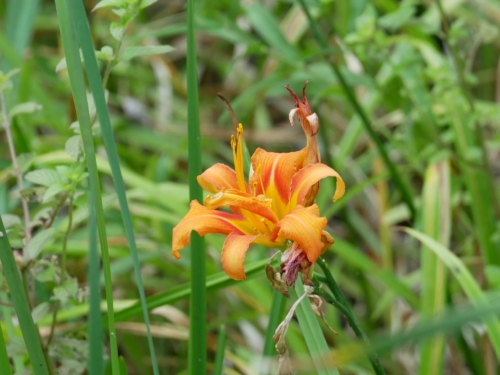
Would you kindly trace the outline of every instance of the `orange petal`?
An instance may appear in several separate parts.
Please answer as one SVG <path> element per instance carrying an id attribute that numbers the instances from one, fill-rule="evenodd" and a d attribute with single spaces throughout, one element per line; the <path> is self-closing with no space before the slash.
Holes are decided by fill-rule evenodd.
<path id="1" fill-rule="evenodd" d="M 194 199 L 190 205 L 190 209 L 186 216 L 173 228 L 172 245 L 172 253 L 178 260 L 181 256 L 178 250 L 187 246 L 190 241 L 190 235 L 193 230 L 197 232 L 201 236 L 210 233 L 220 233 L 226 235 L 232 233 L 242 233 L 238 226 L 246 221 L 244 217 L 227 213 L 222 211 L 210 210 L 200 204 Z"/>
<path id="2" fill-rule="evenodd" d="M 273 240 L 279 235 L 284 235 L 287 239 L 298 243 L 306 253 L 308 259 L 311 263 L 315 263 L 321 252 L 324 246 L 322 239 L 322 233 L 328 223 L 326 217 L 319 217 L 319 207 L 315 204 L 309 207 L 298 206 L 292 210 L 289 214 L 284 217 L 277 223 L 270 239 Z"/>
<path id="3" fill-rule="evenodd" d="M 287 212 L 287 206 L 290 196 L 290 190 L 293 176 L 302 166 L 305 151 L 304 149 L 296 152 L 286 153 L 272 153 L 259 148 L 256 150 L 251 159 L 254 172 L 250 180 L 250 186 L 256 186 L 256 195 L 264 194 L 266 198 L 271 198 L 273 209 L 279 218 L 283 217 Z"/>
<path id="4" fill-rule="evenodd" d="M 256 237 L 257 236 L 243 235 L 235 233 L 229 234 L 224 243 L 221 256 L 222 266 L 228 276 L 235 280 L 242 280 L 246 279 L 244 268 L 244 260 L 247 249 L 248 250 L 249 246 Z"/>
<path id="5" fill-rule="evenodd" d="M 207 197 L 204 202 L 204 206 L 210 209 L 216 209 L 225 206 L 230 206 L 233 212 L 235 207 L 242 208 L 267 219 L 274 223 L 278 221 L 271 207 L 271 200 L 266 198 L 262 195 L 255 197 L 247 193 L 234 189 L 221 191 L 215 195 Z"/>
<path id="6" fill-rule="evenodd" d="M 238 186 L 236 174 L 234 170 L 223 164 L 219 163 L 214 165 L 197 177 L 197 181 L 202 188 L 207 191 L 214 194 L 221 190 L 235 188 L 233 189 L 238 189 Z"/>
<path id="7" fill-rule="evenodd" d="M 324 164 L 316 163 L 317 164 L 312 164 L 305 167 L 294 175 L 292 182 L 291 192 L 292 196 L 289 207 L 292 208 L 303 203 L 304 198 L 312 186 L 321 180 L 326 177 L 334 177 L 337 179 L 337 183 L 335 193 L 332 200 L 335 201 L 343 196 L 345 191 L 345 183 L 339 174 L 333 169 Z"/>

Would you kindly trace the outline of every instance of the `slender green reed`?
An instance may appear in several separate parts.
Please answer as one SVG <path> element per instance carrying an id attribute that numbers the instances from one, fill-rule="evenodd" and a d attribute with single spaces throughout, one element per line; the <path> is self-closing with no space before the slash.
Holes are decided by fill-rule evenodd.
<path id="1" fill-rule="evenodd" d="M 430 165 L 427 170 L 424 184 L 422 213 L 424 233 L 437 240 L 445 246 L 449 245 L 451 221 L 450 206 L 450 172 L 447 160 Z M 437 315 L 443 311 L 445 304 L 446 280 L 445 264 L 429 249 L 423 246 L 422 253 L 422 284 L 421 311 L 423 316 L 430 317 Z M 443 373 L 444 345 L 444 336 L 438 336 L 430 340 L 426 340 L 422 345 L 419 371 L 419 375 L 438 375 Z"/>
<path id="2" fill-rule="evenodd" d="M 65 0 L 56 0 L 56 7 L 57 13 L 70 81 L 73 96 L 83 142 L 89 176 L 89 187 L 92 198 L 89 202 L 93 203 L 95 207 L 89 207 L 89 211 L 94 209 L 96 214 L 105 282 L 106 300 L 108 311 L 108 324 L 112 370 L 112 375 L 119 375 L 119 361 L 116 332 L 114 320 L 113 297 L 112 293 L 113 289 L 110 267 L 110 262 L 101 191 L 95 155 L 95 150 L 92 133 L 83 72 L 80 57 L 78 39 L 68 8 L 69 3 Z"/>
<path id="3" fill-rule="evenodd" d="M 213 374 L 216 375 L 222 375 L 223 371 L 223 366 L 224 356 L 226 344 L 226 330 L 225 325 L 221 325 L 218 335 L 216 354 L 214 365 L 214 369 Z"/>
<path id="4" fill-rule="evenodd" d="M 339 373 L 336 368 L 329 365 L 327 357 L 330 356 L 329 349 L 317 318 L 312 309 L 310 302 L 308 298 L 304 298 L 300 303 L 296 311 L 297 316 L 301 330 L 305 340 L 318 375 L 338 375 Z M 304 288 L 300 276 L 296 281 L 295 289 L 289 287 L 289 294 L 293 301 L 297 301 L 299 297 L 304 294 Z"/>
<path id="5" fill-rule="evenodd" d="M 97 220 L 95 210 L 95 203 L 91 200 L 94 198 L 90 195 L 89 210 L 90 208 L 89 223 L 89 244 L 88 267 L 89 309 L 87 321 L 88 340 L 89 344 L 89 355 L 87 365 L 87 369 L 89 374 L 99 375 L 104 373 L 103 350 L 103 335 L 102 331 L 103 327 L 100 307 L 101 303 L 100 278 L 100 269 L 98 247 L 97 242 L 98 238 L 97 227 Z"/>
<path id="6" fill-rule="evenodd" d="M 337 302 L 344 307 L 343 311 L 346 319 L 358 338 L 364 341 L 369 346 L 370 342 L 360 323 L 357 319 L 340 289 L 337 284 L 331 273 L 325 260 L 320 257 L 317 262 L 323 271 L 326 278 L 325 282 L 329 288 Z M 374 370 L 377 375 L 384 375 L 385 371 L 379 361 L 377 353 L 371 352 L 369 355 L 370 362 Z"/>
<path id="7" fill-rule="evenodd" d="M 19 323 L 30 360 L 35 375 L 47 375 L 50 373 L 42 347 L 37 327 L 35 325 L 32 317 L 30 308 L 13 254 L 7 235 L 1 216 L 0 217 L 0 260 L 3 270 L 3 274 L 6 280 Z"/>
<path id="8" fill-rule="evenodd" d="M 480 308 L 489 303 L 488 298 L 463 261 L 459 258 L 449 249 L 436 240 L 421 232 L 410 228 L 404 228 L 404 231 L 421 242 L 421 243 L 434 252 L 449 269 L 457 281 L 472 304 L 478 308 Z M 486 319 L 484 322 L 496 356 L 500 359 L 500 320 L 497 316 Z"/>
<path id="9" fill-rule="evenodd" d="M 3 333 L 3 328 L 1 324 L 0 325 L 0 372 L 3 374 L 8 375 L 12 375 L 12 373 L 9 359 L 7 351 L 6 344 Z"/>
<path id="10" fill-rule="evenodd" d="M 121 171 L 119 158 L 106 102 L 102 80 L 99 71 L 89 28 L 84 7 L 82 1 L 76 1 L 74 6 L 69 8 L 77 33 L 85 63 L 88 80 L 94 99 L 97 115 L 101 127 L 103 139 L 111 170 L 116 192 L 118 199 L 126 236 L 130 249 L 131 256 L 133 261 L 134 271 L 143 312 L 143 317 L 146 329 L 152 367 L 154 375 L 159 375 L 158 365 L 157 363 L 153 340 L 151 335 L 149 319 L 144 288 L 142 280 L 140 263 L 135 239 L 133 229 L 131 216 L 127 201 L 125 185 Z"/>
<path id="11" fill-rule="evenodd" d="M 190 334 L 188 360 L 189 374 L 194 375 L 206 373 L 206 316 L 205 263 L 204 240 L 194 231 L 191 235 L 191 269 L 192 291 L 190 301 Z M 188 170 L 190 199 L 195 199 L 201 202 L 203 198 L 202 190 L 197 181 L 197 176 L 202 173 L 201 159 L 200 126 L 198 90 L 195 32 L 196 28 L 194 20 L 195 10 L 195 0 L 188 0 L 187 5 L 187 86 L 188 104 L 187 108 L 188 128 L 188 154 L 189 166 Z"/>
<path id="12" fill-rule="evenodd" d="M 192 291 L 192 283 L 187 283 L 187 284 L 176 286 L 167 291 L 156 294 L 147 298 L 148 309 L 151 310 L 157 307 L 168 304 L 172 304 L 178 301 L 191 297 Z M 230 287 L 242 282 L 229 278 L 225 272 L 221 272 L 207 277 L 204 286 L 207 292 L 211 292 L 217 290 Z M 248 264 L 245 269 L 246 276 L 248 280 L 262 274 L 262 268 L 267 264 L 268 260 L 266 259 Z M 116 314 L 117 321 L 121 321 L 135 317 L 140 314 L 140 304 L 136 304 L 123 310 Z"/>

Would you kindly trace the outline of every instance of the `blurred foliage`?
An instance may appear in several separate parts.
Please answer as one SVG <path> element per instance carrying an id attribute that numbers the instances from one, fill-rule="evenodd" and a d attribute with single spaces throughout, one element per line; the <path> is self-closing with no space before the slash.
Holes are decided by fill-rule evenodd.
<path id="1" fill-rule="evenodd" d="M 425 362 L 434 374 L 493 374 L 500 370 L 492 342 L 480 313 L 463 319 L 456 307 L 475 301 L 452 272 L 432 271 L 441 261 L 427 248 L 395 227 L 407 225 L 441 242 L 471 274 L 480 294 L 497 290 L 500 283 L 500 210 L 498 193 L 500 166 L 500 5 L 495 0 L 431 1 L 406 0 L 304 1 L 329 48 L 326 59 L 313 36 L 307 17 L 298 3 L 290 1 L 201 1 L 196 1 L 197 44 L 203 164 L 204 169 L 217 162 L 233 164 L 229 140 L 233 131 L 231 118 L 216 93 L 221 93 L 230 101 L 238 120 L 246 126 L 247 147 L 286 152 L 299 149 L 306 143 L 300 127 L 290 127 L 287 114 L 294 104 L 283 85 L 298 91 L 309 78 L 308 101 L 321 120 L 323 162 L 331 162 L 347 183 L 347 196 L 332 204 L 333 181 L 323 182 L 317 201 L 337 242 L 324 256 L 369 337 L 395 335 L 444 310 L 456 325 L 443 327 L 443 344 L 430 340 L 441 328 L 422 336 L 415 335 L 379 354 L 387 374 L 418 374 Z M 34 319 L 39 324 L 42 340 L 49 338 L 52 312 L 58 309 L 51 354 L 58 367 L 57 373 L 83 373 L 86 359 L 84 322 L 87 309 L 88 189 L 80 139 L 53 1 L 33 2 L 27 12 L 20 12 L 14 0 L 0 3 L 0 67 L 5 74 L 18 67 L 17 75 L 0 77 L 24 188 L 19 192 L 5 134 L 0 124 L 0 211 L 19 264 L 26 266 Z M 84 1 L 107 90 L 109 111 L 122 166 L 147 296 L 181 290 L 189 281 L 189 255 L 176 262 L 170 254 L 172 228 L 187 211 L 186 15 L 185 2 L 158 0 L 133 17 L 127 8 L 118 13 L 93 1 Z M 225 325 L 226 348 L 223 373 L 258 373 L 273 293 L 262 268 L 253 279 L 209 289 L 207 310 L 209 371 L 214 365 L 219 326 Z M 98 167 L 101 175 L 116 311 L 128 308 L 137 298 L 133 268 L 97 121 L 94 126 Z M 177 374 L 187 368 L 188 294 L 152 311 L 151 327 L 161 374 Z M 398 171 L 410 189 L 418 214 L 414 221 L 359 117 L 347 99 L 331 66 L 336 65 L 356 95 Z M 118 343 L 129 374 L 152 373 L 140 309 L 123 321 L 117 321 Z M 0 281 L 0 313 L 9 356 L 20 375 L 28 360 L 14 320 L 4 280 Z M 328 305 L 325 316 L 338 335 L 322 327 L 330 348 L 343 354 L 356 340 L 341 313 Z M 223 237 L 207 236 L 207 275 L 218 274 Z M 297 323 L 293 320 L 286 339 L 293 358 L 301 360 L 308 351 Z M 342 374 L 372 374 L 367 357 L 338 362 Z M 29 200 L 32 238 L 23 253 L 25 230 L 19 196 Z M 271 252 L 257 247 L 247 254 L 247 264 L 270 257 Z M 435 286 L 443 303 L 433 305 L 424 289 Z M 437 362 L 430 362 L 429 342 L 440 345 Z M 68 251 L 65 271 L 57 259 L 64 247 Z M 64 246 L 69 216 L 73 216 L 69 235 Z M 63 289 L 58 281 L 65 272 L 68 276 Z M 96 117 L 93 102 L 89 101 L 91 117 Z M 432 185 L 430 173 L 442 183 Z"/>

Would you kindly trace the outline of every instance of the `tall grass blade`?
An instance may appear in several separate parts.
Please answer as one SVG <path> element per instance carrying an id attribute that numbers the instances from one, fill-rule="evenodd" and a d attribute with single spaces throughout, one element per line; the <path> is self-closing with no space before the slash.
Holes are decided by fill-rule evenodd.
<path id="1" fill-rule="evenodd" d="M 3 333 L 3 328 L 1 324 L 0 325 L 0 373 L 3 374 L 8 375 L 12 375 L 12 373 L 9 359 L 7 351 L 6 344 Z"/>
<path id="2" fill-rule="evenodd" d="M 191 269 L 192 291 L 190 301 L 190 335 L 188 359 L 188 366 L 189 374 L 194 375 L 206 373 L 206 316 L 205 263 L 204 240 L 194 231 L 191 235 Z M 197 181 L 197 176 L 202 173 L 200 135 L 200 126 L 198 92 L 198 76 L 196 56 L 195 27 L 194 17 L 195 13 L 195 0 L 187 0 L 187 85 L 188 105 L 187 109 L 188 127 L 188 156 L 189 166 L 188 170 L 190 199 L 195 199 L 201 202 L 203 197 L 202 190 Z"/>
<path id="3" fill-rule="evenodd" d="M 270 363 L 269 359 L 276 356 L 277 352 L 276 351 L 274 338 L 273 337 L 278 326 L 283 319 L 287 300 L 279 291 L 273 290 L 273 298 L 269 316 L 268 327 L 267 325 L 266 332 L 263 353 L 263 357 L 262 364 L 260 368 L 260 374 L 269 374 L 269 367 Z"/>
<path id="4" fill-rule="evenodd" d="M 89 309 L 87 323 L 89 354 L 87 365 L 88 373 L 98 375 L 103 374 L 104 370 L 103 336 L 102 330 L 103 328 L 100 305 L 101 305 L 100 278 L 100 271 L 99 256 L 97 242 L 97 220 L 94 207 L 96 205 L 92 201 L 92 196 L 90 196 L 89 209 L 90 207 L 89 224 L 89 246 L 88 267 Z"/>
<path id="5" fill-rule="evenodd" d="M 214 366 L 214 370 L 213 374 L 216 375 L 222 375 L 223 371 L 223 366 L 225 349 L 226 345 L 226 329 L 224 325 L 221 325 L 218 335 L 216 354 Z"/>
<path id="6" fill-rule="evenodd" d="M 426 173 L 424 185 L 422 210 L 423 226 L 424 233 L 438 241 L 445 246 L 449 247 L 450 233 L 450 175 L 449 164 L 447 160 L 429 165 Z M 444 263 L 429 249 L 425 247 L 422 250 L 422 289 L 421 312 L 424 317 L 432 317 L 441 313 L 445 307 L 446 271 Z M 419 371 L 419 375 L 438 375 L 443 373 L 444 341 L 444 337 L 438 336 L 432 339 L 427 340 L 422 344 Z"/>
<path id="7" fill-rule="evenodd" d="M 119 362 L 117 340 L 114 319 L 113 296 L 113 290 L 106 230 L 102 198 L 95 155 L 95 150 L 91 127 L 91 123 L 86 95 L 86 90 L 78 45 L 78 40 L 72 19 L 68 10 L 68 0 L 56 0 L 56 7 L 60 30 L 65 54 L 72 92 L 83 142 L 89 176 L 89 185 L 91 198 L 89 202 L 95 205 L 88 210 L 95 210 L 96 214 L 105 282 L 106 300 L 108 311 L 108 323 L 112 375 L 119 375 Z"/>
<path id="8" fill-rule="evenodd" d="M 103 139 L 111 170 L 116 192 L 121 210 L 122 218 L 128 243 L 130 248 L 139 295 L 143 310 L 143 317 L 146 329 L 152 367 L 154 375 L 159 375 L 159 373 L 153 341 L 150 329 L 149 317 L 146 304 L 146 298 L 141 273 L 140 263 L 135 239 L 133 229 L 131 216 L 126 197 L 126 191 L 120 167 L 120 163 L 107 106 L 103 87 L 103 83 L 100 75 L 84 7 L 82 1 L 75 1 L 73 6 L 69 10 L 76 28 L 84 59 L 89 83 L 94 99 L 98 119 L 101 127 Z"/>
<path id="9" fill-rule="evenodd" d="M 370 342 L 360 323 L 353 312 L 331 273 L 325 260 L 320 257 L 317 262 L 317 263 L 321 268 L 325 276 L 325 282 L 332 293 L 335 299 L 341 306 L 345 317 L 358 338 L 362 340 L 369 346 Z M 371 365 L 377 375 L 384 375 L 385 372 L 378 359 L 378 355 L 375 351 L 368 354 Z"/>
<path id="10" fill-rule="evenodd" d="M 498 244 L 493 241 L 494 235 L 496 231 L 496 224 L 494 212 L 492 208 L 493 197 L 488 179 L 491 177 L 483 167 L 470 164 L 462 161 L 460 165 L 464 175 L 464 180 L 471 197 L 471 209 L 474 220 L 474 224 L 484 260 L 487 265 L 500 265 L 500 253 L 498 250 Z M 468 116 L 463 109 L 461 105 L 457 105 L 458 96 L 449 93 L 445 98 L 448 112 L 452 118 L 450 118 L 454 135 L 455 144 L 458 154 L 469 160 L 473 160 L 477 165 L 478 161 L 468 157 L 478 150 L 477 144 L 474 140 L 471 123 L 473 121 L 472 116 Z"/>
<path id="11" fill-rule="evenodd" d="M 38 331 L 34 323 L 29 305 L 12 251 L 1 216 L 0 217 L 0 260 L 3 270 L 3 274 L 6 280 L 14 307 L 18 318 L 20 327 L 30 360 L 35 375 L 48 375 L 49 372 L 40 341 Z"/>
<path id="12" fill-rule="evenodd" d="M 410 228 L 404 228 L 404 231 L 414 237 L 431 250 L 442 260 L 455 277 L 472 304 L 478 308 L 484 307 L 484 305 L 488 303 L 488 299 L 483 291 L 468 269 L 458 257 L 446 247 L 437 241 L 425 234 Z M 485 320 L 485 325 L 497 358 L 500 358 L 500 320 L 496 317 L 492 317 Z"/>
<path id="13" fill-rule="evenodd" d="M 340 373 L 326 362 L 329 355 L 329 349 L 317 318 L 313 311 L 308 298 L 304 298 L 300 303 L 296 311 L 296 314 L 309 351 L 317 372 L 315 373 L 322 375 L 337 375 Z M 295 289 L 289 287 L 289 293 L 292 300 L 297 301 L 299 297 L 304 294 L 304 288 L 300 276 L 296 281 Z"/>

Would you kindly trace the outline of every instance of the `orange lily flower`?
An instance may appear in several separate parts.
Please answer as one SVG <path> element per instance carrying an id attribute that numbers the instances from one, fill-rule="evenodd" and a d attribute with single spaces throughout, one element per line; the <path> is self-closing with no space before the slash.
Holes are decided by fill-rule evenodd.
<path id="1" fill-rule="evenodd" d="M 322 179 L 328 177 L 336 177 L 337 183 L 333 201 L 341 197 L 345 190 L 345 183 L 337 172 L 324 164 L 308 160 L 308 156 L 315 151 L 307 147 L 297 152 L 285 153 L 268 152 L 260 148 L 256 150 L 251 159 L 252 168 L 248 184 L 244 176 L 242 143 L 243 139 L 243 126 L 239 124 L 236 137 L 232 136 L 231 143 L 234 161 L 234 170 L 223 164 L 215 164 L 198 177 L 198 182 L 202 188 L 212 194 L 206 198 L 202 205 L 194 199 L 191 203 L 189 212 L 173 230 L 172 254 L 178 259 L 181 255 L 179 251 L 189 244 L 191 231 L 196 231 L 202 236 L 209 233 L 219 233 L 227 236 L 222 249 L 222 267 L 229 276 L 236 280 L 245 279 L 244 266 L 244 257 L 251 243 L 255 243 L 274 248 L 283 248 L 288 241 L 292 241 L 283 271 L 287 274 L 287 284 L 294 284 L 299 269 L 308 269 L 333 242 L 333 238 L 324 230 L 327 224 L 327 218 L 319 216 L 319 207 L 312 203 L 316 194 L 311 198 L 310 190 Z M 231 212 L 218 210 L 226 206 Z"/>

